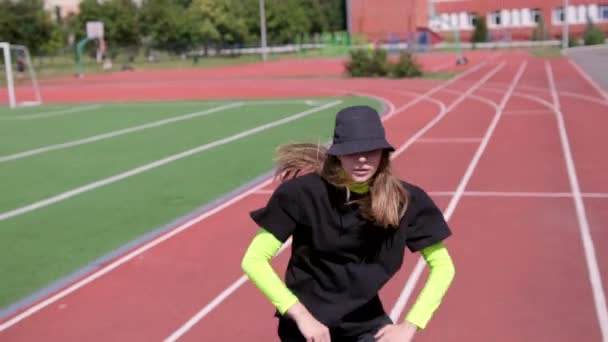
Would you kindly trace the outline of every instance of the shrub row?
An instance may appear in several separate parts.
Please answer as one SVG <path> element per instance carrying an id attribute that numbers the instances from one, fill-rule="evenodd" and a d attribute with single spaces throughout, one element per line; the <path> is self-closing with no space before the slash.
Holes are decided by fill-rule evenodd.
<path id="1" fill-rule="evenodd" d="M 406 52 L 401 52 L 398 61 L 395 63 L 389 61 L 387 51 L 383 49 L 365 50 L 367 49 L 355 49 L 350 51 L 350 59 L 345 65 L 347 73 L 352 77 L 393 77 L 398 78 L 417 77 L 422 75 L 422 70 L 410 53 Z"/>

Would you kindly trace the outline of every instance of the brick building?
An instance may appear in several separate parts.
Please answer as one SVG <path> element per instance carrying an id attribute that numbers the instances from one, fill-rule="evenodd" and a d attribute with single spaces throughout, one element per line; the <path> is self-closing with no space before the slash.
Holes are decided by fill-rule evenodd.
<path id="1" fill-rule="evenodd" d="M 551 38 L 561 38 L 564 19 L 568 18 L 569 32 L 572 37 L 580 37 L 590 20 L 608 34 L 608 0 L 570 0 L 566 11 L 563 7 L 563 0 L 540 0 L 536 1 L 521 0 L 348 0 L 348 12 L 350 33 L 366 35 L 370 40 L 387 41 L 397 37 L 403 37 L 418 30 L 429 29 L 445 37 L 451 36 L 455 28 L 460 31 L 463 40 L 468 41 L 472 35 L 474 18 L 485 17 L 491 40 L 509 39 L 514 40 L 529 40 L 535 27 L 542 20 Z M 436 15 L 433 20 L 428 19 L 433 11 Z"/>

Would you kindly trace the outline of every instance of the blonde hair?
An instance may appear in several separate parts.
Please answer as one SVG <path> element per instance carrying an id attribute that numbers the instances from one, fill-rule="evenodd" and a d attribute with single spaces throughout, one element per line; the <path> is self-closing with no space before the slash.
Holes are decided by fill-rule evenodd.
<path id="1" fill-rule="evenodd" d="M 353 181 L 344 170 L 338 157 L 328 154 L 328 149 L 320 144 L 308 143 L 294 143 L 278 146 L 275 160 L 276 168 L 275 176 L 283 180 L 293 178 L 304 173 L 315 173 L 319 175 L 331 184 L 348 192 Z M 375 174 L 368 182 L 369 186 L 369 191 L 367 196 L 355 201 L 359 204 L 363 217 L 383 227 L 397 227 L 401 218 L 407 209 L 408 201 L 408 194 L 400 180 L 392 173 L 390 161 L 390 154 L 386 149 L 382 155 L 381 161 Z"/>

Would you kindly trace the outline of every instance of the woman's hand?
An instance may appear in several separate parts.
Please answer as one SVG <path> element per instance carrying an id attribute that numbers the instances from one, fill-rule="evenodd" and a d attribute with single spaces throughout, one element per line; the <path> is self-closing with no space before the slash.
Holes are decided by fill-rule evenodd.
<path id="1" fill-rule="evenodd" d="M 417 329 L 416 325 L 406 321 L 399 324 L 390 324 L 385 326 L 379 330 L 375 337 L 377 342 L 408 342 L 412 341 Z"/>
<path id="2" fill-rule="evenodd" d="M 307 342 L 331 342 L 329 329 L 315 318 L 310 313 L 299 301 L 287 310 L 286 314 L 295 321 L 300 331 L 305 338 Z"/>

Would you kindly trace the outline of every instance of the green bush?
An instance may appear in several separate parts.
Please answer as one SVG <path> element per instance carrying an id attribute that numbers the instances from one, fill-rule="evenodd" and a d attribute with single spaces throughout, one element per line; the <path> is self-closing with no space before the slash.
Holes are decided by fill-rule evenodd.
<path id="1" fill-rule="evenodd" d="M 592 45 L 603 44 L 605 41 L 605 36 L 603 31 L 594 25 L 593 24 L 589 24 L 584 34 L 583 39 L 585 45 Z"/>
<path id="2" fill-rule="evenodd" d="M 399 78 L 408 77 L 417 77 L 422 75 L 422 69 L 416 62 L 413 55 L 407 52 L 402 52 L 397 63 L 393 64 L 388 61 L 387 55 L 387 51 L 382 49 L 376 49 L 371 52 L 365 49 L 355 49 L 350 51 L 350 60 L 345 65 L 347 73 L 353 77 L 385 77 L 387 76 Z"/>
<path id="3" fill-rule="evenodd" d="M 411 53 L 403 52 L 400 55 L 399 61 L 391 67 L 391 76 L 398 78 L 411 77 L 415 77 L 422 76 L 422 70 L 415 60 Z"/>
<path id="4" fill-rule="evenodd" d="M 373 50 L 372 55 L 371 62 L 368 68 L 368 72 L 369 76 L 387 76 L 390 68 L 389 63 L 387 57 L 387 51 L 383 49 L 377 49 L 379 48 Z"/>
<path id="5" fill-rule="evenodd" d="M 353 77 L 362 77 L 369 76 L 369 66 L 372 60 L 371 55 L 369 51 L 365 49 L 352 49 L 350 52 L 350 60 L 346 64 L 346 70 L 349 75 Z"/>
<path id="6" fill-rule="evenodd" d="M 478 16 L 475 18 L 474 25 L 474 31 L 471 40 L 474 43 L 483 42 L 487 42 L 488 40 L 488 30 L 485 16 Z"/>

